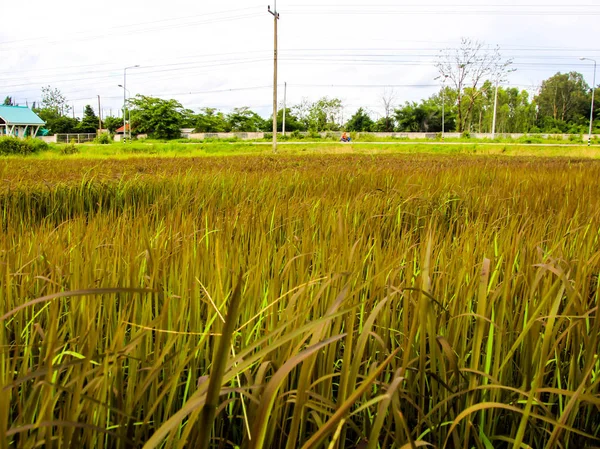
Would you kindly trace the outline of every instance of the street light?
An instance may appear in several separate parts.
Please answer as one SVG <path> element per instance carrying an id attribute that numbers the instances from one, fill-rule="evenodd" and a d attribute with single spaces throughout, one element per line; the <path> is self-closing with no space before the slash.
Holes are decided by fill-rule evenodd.
<path id="1" fill-rule="evenodd" d="M 126 71 L 131 68 L 137 68 L 141 66 L 137 65 L 133 65 L 135 66 L 131 66 L 124 68 L 124 82 L 122 86 L 124 90 L 124 138 L 126 135 L 126 112 L 127 108 L 126 103 L 126 90 L 127 92 L 126 85 Z M 130 128 L 129 137 L 131 141 L 131 126 Z"/>
<path id="2" fill-rule="evenodd" d="M 500 74 L 498 74 L 496 80 L 495 92 L 494 103 L 493 113 L 492 134 L 492 139 L 496 138 L 495 137 L 496 116 L 497 106 L 497 101 L 498 87 L 500 79 Z M 506 72 L 506 74 L 516 71 L 516 69 L 511 69 Z"/>
<path id="3" fill-rule="evenodd" d="M 444 141 L 445 119 L 445 82 L 449 75 L 443 75 L 442 86 L 442 133 L 441 138 L 442 142 Z M 442 75 L 441 75 L 433 79 L 436 80 L 442 78 Z"/>
<path id="4" fill-rule="evenodd" d="M 592 85 L 592 97 L 591 101 L 590 118 L 589 130 L 588 139 L 588 146 L 592 145 L 591 144 L 591 139 L 593 120 L 594 97 L 595 89 L 595 84 L 596 66 L 596 62 L 594 59 L 583 57 L 578 58 L 581 60 L 588 60 L 593 62 L 594 64 L 593 82 Z"/>
<path id="5" fill-rule="evenodd" d="M 123 132 L 124 140 L 126 137 L 126 131 L 127 133 L 126 123 L 127 111 L 129 111 L 129 123 L 130 121 L 130 111 L 124 107 L 123 113 L 124 117 L 124 123 Z M 122 84 L 119 84 L 118 87 L 120 87 L 124 89 L 124 97 L 126 92 L 129 98 L 131 97 L 130 92 L 129 90 L 125 88 Z M 131 124 L 130 126 L 130 131 L 131 129 Z"/>

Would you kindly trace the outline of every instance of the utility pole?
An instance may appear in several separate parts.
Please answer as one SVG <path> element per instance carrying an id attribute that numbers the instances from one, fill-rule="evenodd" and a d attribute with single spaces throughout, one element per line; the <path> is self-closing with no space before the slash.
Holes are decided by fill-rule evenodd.
<path id="1" fill-rule="evenodd" d="M 592 87 L 592 93 L 590 113 L 590 118 L 588 138 L 588 146 L 592 145 L 591 144 L 592 130 L 593 123 L 594 101 L 595 88 L 596 68 L 596 61 L 593 59 L 582 57 L 581 56 L 580 60 L 588 60 L 593 62 L 594 64 L 594 69 Z"/>
<path id="2" fill-rule="evenodd" d="M 97 95 L 98 99 L 98 109 L 99 115 L 98 113 L 99 119 L 99 125 L 98 129 L 100 133 L 102 129 L 102 112 L 101 108 L 100 95 Z"/>
<path id="3" fill-rule="evenodd" d="M 286 109 L 286 104 L 287 86 L 287 82 L 285 82 L 284 85 L 284 94 L 283 113 L 282 132 L 283 136 L 285 136 L 285 129 Z"/>
<path id="4" fill-rule="evenodd" d="M 274 19 L 274 64 L 273 87 L 273 152 L 277 152 L 277 56 L 278 58 L 277 49 L 277 24 L 279 17 L 276 8 L 276 0 L 274 3 L 274 9 L 272 12 L 268 4 L 268 12 L 273 15 Z"/>

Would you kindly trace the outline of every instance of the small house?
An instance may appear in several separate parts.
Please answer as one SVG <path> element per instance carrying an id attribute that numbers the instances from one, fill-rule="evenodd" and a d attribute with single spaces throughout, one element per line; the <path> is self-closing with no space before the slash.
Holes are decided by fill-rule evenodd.
<path id="1" fill-rule="evenodd" d="M 41 126 L 45 125 L 45 122 L 29 108 L 24 106 L 14 106 L 0 105 L 0 136 L 4 135 L 13 137 L 24 138 L 27 136 L 31 136 L 35 137 Z"/>

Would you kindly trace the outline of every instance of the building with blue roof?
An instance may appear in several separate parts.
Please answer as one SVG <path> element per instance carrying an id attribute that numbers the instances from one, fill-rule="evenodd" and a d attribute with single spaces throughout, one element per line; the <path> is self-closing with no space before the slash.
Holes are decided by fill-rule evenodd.
<path id="1" fill-rule="evenodd" d="M 36 136 L 38 131 L 45 123 L 42 119 L 29 108 L 24 106 L 14 106 L 0 105 L 0 136 L 4 135 L 21 138 L 25 138 L 27 136 Z"/>

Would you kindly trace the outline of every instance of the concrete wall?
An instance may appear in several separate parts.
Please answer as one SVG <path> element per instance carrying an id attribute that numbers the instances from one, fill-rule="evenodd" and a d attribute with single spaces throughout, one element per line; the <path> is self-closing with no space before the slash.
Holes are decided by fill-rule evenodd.
<path id="1" fill-rule="evenodd" d="M 360 139 L 361 137 L 366 140 L 375 141 L 378 139 L 394 138 L 401 139 L 426 139 L 435 140 L 440 133 L 397 132 L 385 133 L 351 133 L 355 138 Z M 250 132 L 248 133 L 182 133 L 183 138 L 202 140 L 210 138 L 215 139 L 230 139 L 236 137 L 241 140 L 248 140 L 263 139 L 265 134 L 261 132 Z M 567 134 L 524 134 L 516 133 L 510 134 L 500 133 L 496 133 L 495 138 L 507 138 L 518 139 L 524 136 L 536 137 L 540 137 L 545 139 L 549 138 L 568 141 L 571 135 Z M 492 139 L 492 133 L 470 133 L 472 139 Z M 322 132 L 318 134 L 323 138 L 333 135 L 340 138 L 343 132 Z M 455 139 L 461 137 L 461 133 L 450 133 L 448 132 L 444 134 L 445 139 Z M 308 132 L 302 132 L 306 139 L 310 140 Z M 582 138 L 587 139 L 587 134 L 584 134 Z M 292 133 L 285 133 L 289 136 Z M 281 136 L 282 132 L 277 134 Z"/>
<path id="2" fill-rule="evenodd" d="M 37 137 L 47 143 L 57 143 L 57 135 L 50 135 L 48 136 L 43 136 Z"/>

